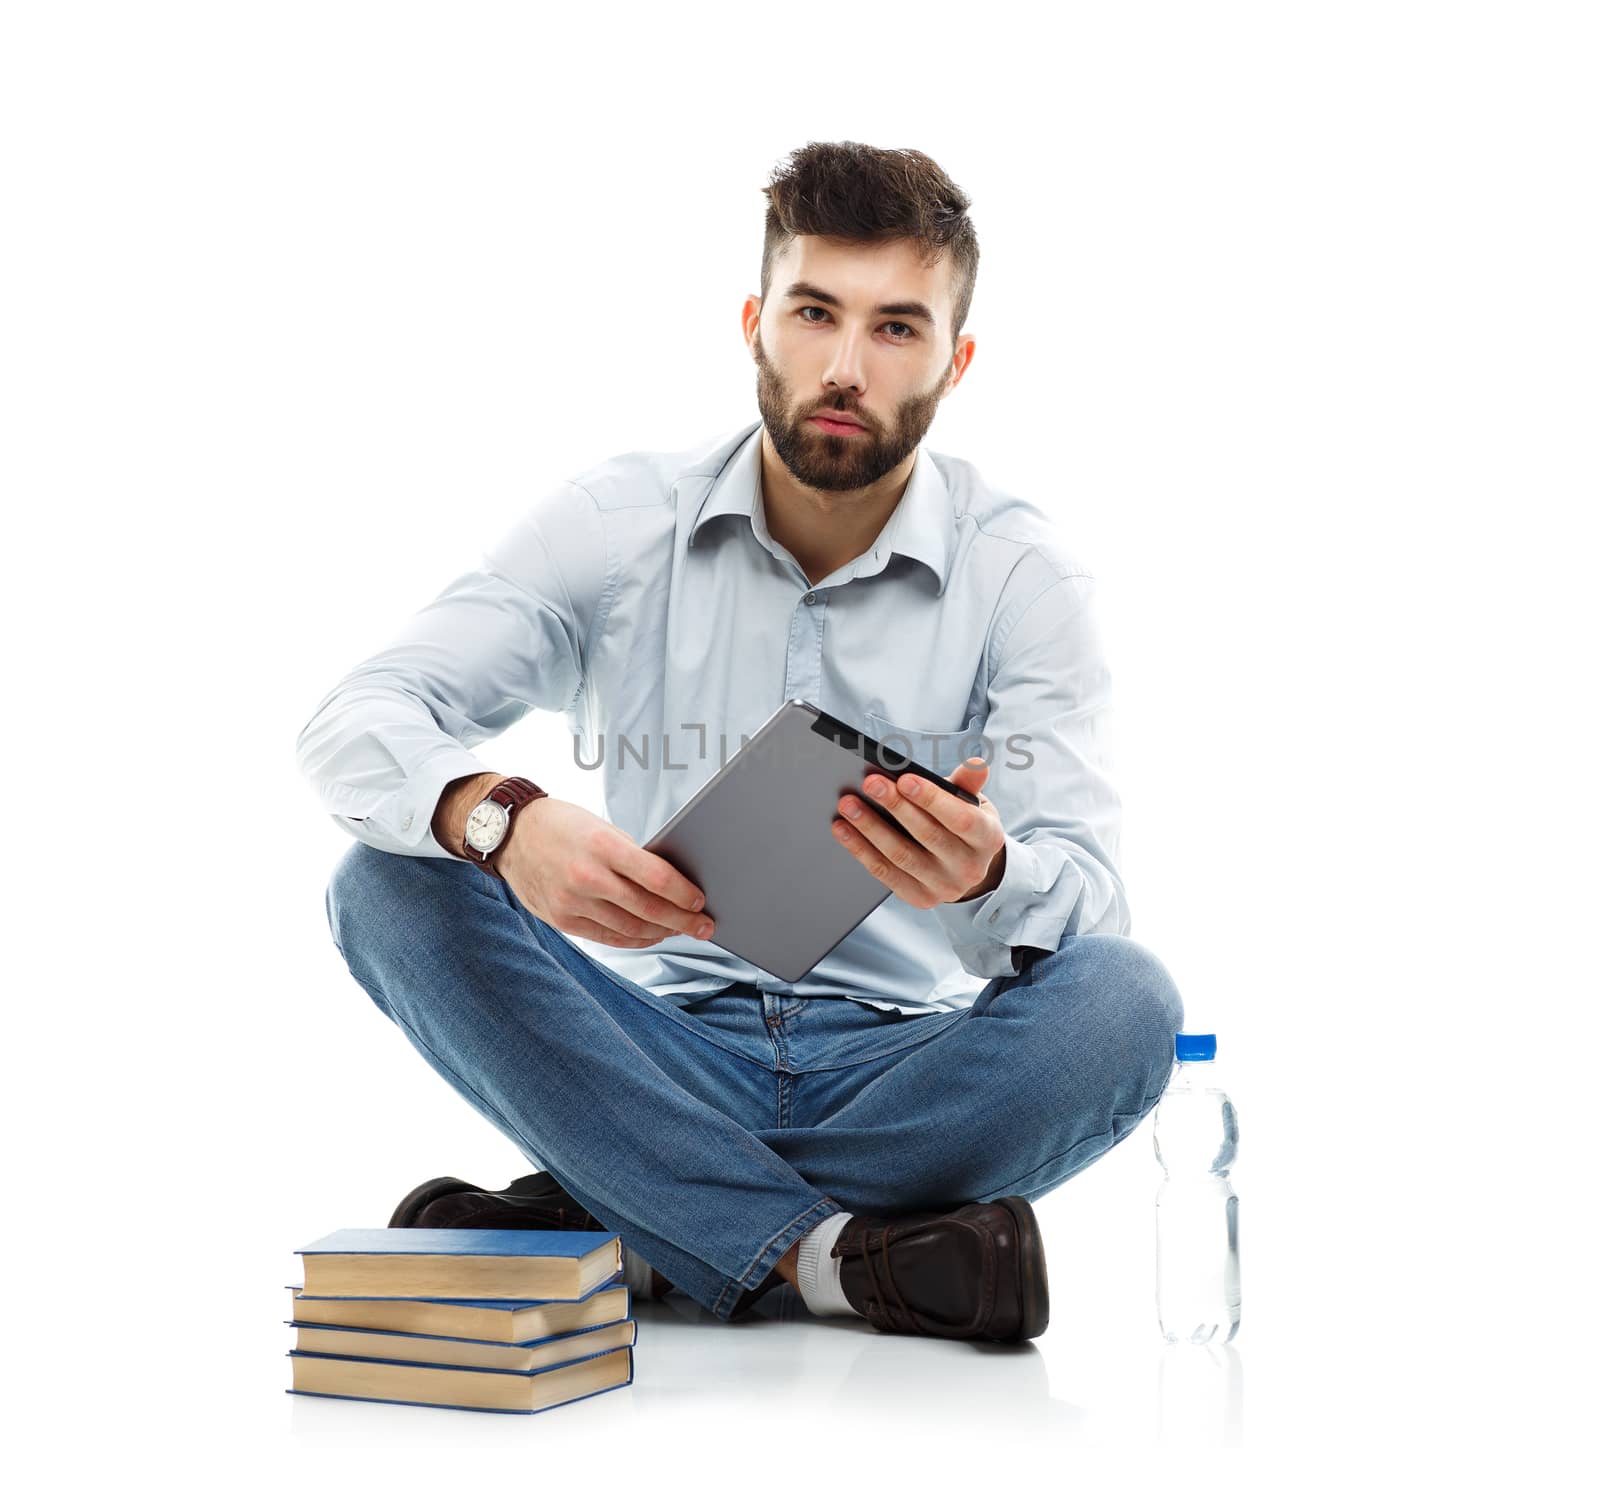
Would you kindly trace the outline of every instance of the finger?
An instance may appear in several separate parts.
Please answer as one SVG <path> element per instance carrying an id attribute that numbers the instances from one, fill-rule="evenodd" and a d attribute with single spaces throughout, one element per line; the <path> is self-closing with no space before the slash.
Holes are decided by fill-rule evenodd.
<path id="1" fill-rule="evenodd" d="M 613 873 L 590 892 L 604 904 L 602 916 L 626 932 L 643 933 L 650 929 L 660 929 L 662 934 L 683 933 L 696 938 L 704 938 L 714 926 L 710 916 L 703 912 L 689 912 Z"/>
<path id="2" fill-rule="evenodd" d="M 606 900 L 588 899 L 575 904 L 571 917 L 581 918 L 606 930 L 617 939 L 656 941 L 679 932 L 639 919 L 620 907 Z"/>
<path id="3" fill-rule="evenodd" d="M 676 906 L 680 910 L 692 913 L 703 907 L 704 895 L 701 889 L 663 857 L 645 850 L 627 837 L 618 836 L 607 845 L 603 860 L 624 879 Z"/>
<path id="4" fill-rule="evenodd" d="M 871 773 L 864 782 L 862 799 L 871 801 L 879 809 L 891 815 L 941 867 L 975 856 L 980 848 L 964 841 L 926 808 L 901 792 L 896 781 Z M 874 788 L 882 789 L 882 796 L 874 797 Z"/>
<path id="5" fill-rule="evenodd" d="M 608 945 L 615 945 L 627 948 L 643 948 L 658 942 L 654 939 L 636 938 L 625 935 L 614 929 L 587 918 L 574 915 L 567 917 L 559 927 L 564 933 L 591 940 Z"/>
<path id="6" fill-rule="evenodd" d="M 900 831 L 883 821 L 869 810 L 864 811 L 854 824 L 843 818 L 834 818 L 833 829 L 836 837 L 866 868 L 870 873 L 908 903 L 921 907 L 939 900 L 935 889 L 924 884 L 911 867 L 926 863 L 927 853 L 920 850 Z M 858 830 L 857 825 L 869 828 Z"/>
<path id="7" fill-rule="evenodd" d="M 968 804 L 927 779 L 913 773 L 905 773 L 898 778 L 895 793 L 925 811 L 960 840 L 973 847 L 982 848 L 987 815 L 982 794 L 978 795 L 981 804 L 974 806 Z"/>
<path id="8" fill-rule="evenodd" d="M 684 932 L 637 915 L 623 905 L 609 899 L 599 897 L 586 900 L 582 907 L 582 914 L 603 927 L 611 928 L 620 936 L 654 941 Z"/>
<path id="9" fill-rule="evenodd" d="M 616 857 L 608 863 L 612 877 L 589 891 L 614 902 L 643 919 L 698 937 L 708 917 L 703 910 L 703 894 L 699 888 L 664 859 L 624 841 Z"/>

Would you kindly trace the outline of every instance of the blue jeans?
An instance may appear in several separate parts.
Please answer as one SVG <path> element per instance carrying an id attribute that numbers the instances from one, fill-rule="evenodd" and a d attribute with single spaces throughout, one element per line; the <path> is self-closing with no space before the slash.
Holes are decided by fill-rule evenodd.
<path id="1" fill-rule="evenodd" d="M 966 1010 L 915 1015 L 875 1009 L 842 996 L 799 998 L 742 984 L 680 1005 L 616 974 L 516 900 L 504 883 L 463 860 L 406 856 L 355 843 L 337 865 L 325 900 L 333 939 L 354 978 L 453 1088 L 641 1257 L 718 1318 L 731 1318 L 801 1235 L 837 1210 L 876 1215 L 947 1209 L 1014 1193 L 1036 1200 L 1124 1139 L 1156 1104 L 1169 1074 L 1183 1003 L 1166 967 L 1142 946 L 1118 934 L 1071 935 L 1016 976 L 993 978 Z"/>

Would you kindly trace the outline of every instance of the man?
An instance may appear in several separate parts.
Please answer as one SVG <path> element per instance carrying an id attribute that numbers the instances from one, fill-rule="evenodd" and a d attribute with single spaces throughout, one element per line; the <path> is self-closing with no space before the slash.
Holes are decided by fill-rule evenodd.
<path id="1" fill-rule="evenodd" d="M 1109 682 L 1090 608 L 1092 583 L 1037 507 L 989 490 L 971 465 L 920 446 L 939 404 L 970 369 L 975 340 L 962 334 L 978 263 L 967 199 L 924 154 L 843 143 L 808 144 L 770 182 L 760 292 L 743 303 L 743 332 L 756 369 L 760 422 L 686 453 L 628 452 L 559 485 L 378 653 L 334 686 L 299 733 L 297 759 L 328 813 L 356 838 L 327 889 L 329 927 L 353 975 L 438 1072 L 542 1169 L 495 1193 L 455 1178 L 428 1179 L 398 1204 L 393 1226 L 615 1230 L 636 1294 L 680 1289 L 726 1320 L 784 1281 L 818 1314 L 859 1315 L 885 1331 L 1004 1341 L 1038 1336 L 1049 1319 L 1044 1250 L 1031 1203 L 1123 1139 L 1156 1104 L 1169 1072 L 1183 1004 L 1163 964 L 1134 941 L 1115 856 L 1121 803 L 1107 778 Z M 892 824 L 846 794 L 833 821 L 838 842 L 894 894 L 800 981 L 785 984 L 720 949 L 700 888 L 642 845 L 786 697 L 802 696 L 977 794 L 976 808 L 917 775 L 863 774 Z M 603 779 L 608 820 L 487 766 L 469 750 L 534 709 L 562 710 Z"/>

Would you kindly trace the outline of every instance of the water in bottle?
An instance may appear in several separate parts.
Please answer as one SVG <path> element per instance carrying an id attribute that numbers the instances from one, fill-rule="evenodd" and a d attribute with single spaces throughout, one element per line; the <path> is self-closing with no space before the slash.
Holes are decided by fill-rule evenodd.
<path id="1" fill-rule="evenodd" d="M 1237 1150 L 1238 1130 L 1235 1108 L 1219 1082 L 1215 1065 L 1216 1040 L 1214 1034 L 1176 1034 L 1175 1063 L 1154 1115 L 1154 1146 L 1165 1175 L 1157 1194 L 1158 1320 L 1168 1342 L 1226 1343 L 1237 1333 L 1241 1315 L 1238 1233 L 1238 1201 L 1229 1175 Z"/>

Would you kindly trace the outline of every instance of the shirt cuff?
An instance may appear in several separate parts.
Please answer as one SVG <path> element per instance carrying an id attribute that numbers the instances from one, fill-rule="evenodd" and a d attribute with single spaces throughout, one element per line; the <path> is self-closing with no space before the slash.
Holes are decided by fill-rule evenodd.
<path id="1" fill-rule="evenodd" d="M 973 975 L 988 978 L 1018 974 L 1013 947 L 1032 946 L 1054 951 L 1059 945 L 1068 921 L 1066 917 L 1051 917 L 1032 912 L 1043 889 L 1039 888 L 1040 861 L 1034 849 L 1008 833 L 1005 839 L 1005 864 L 1000 882 L 988 894 L 962 902 L 947 902 L 934 909 L 963 968 Z M 1076 872 L 1070 865 L 1063 876 Z"/>
<path id="2" fill-rule="evenodd" d="M 410 772 L 404 784 L 380 799 L 365 815 L 346 817 L 352 833 L 376 848 L 407 855 L 464 859 L 459 848 L 444 848 L 432 834 L 431 821 L 444 787 L 458 778 L 494 772 L 469 750 L 457 746 L 445 748 Z"/>

